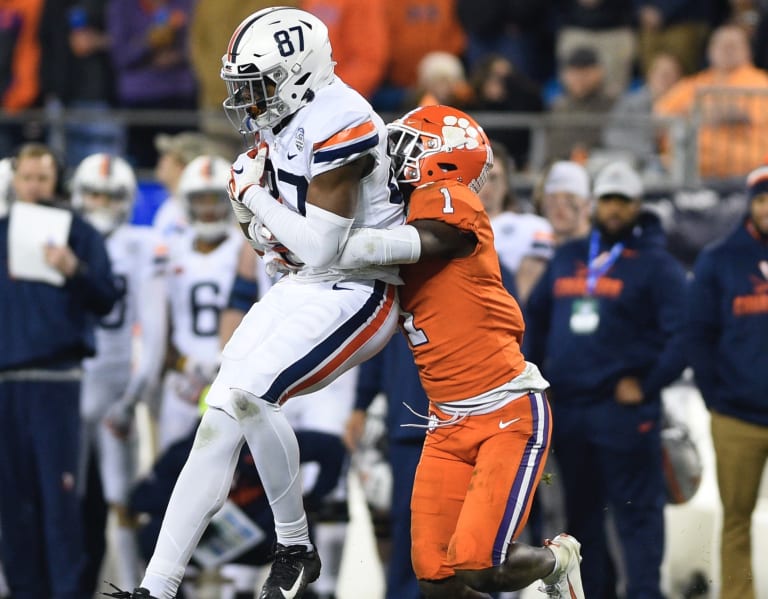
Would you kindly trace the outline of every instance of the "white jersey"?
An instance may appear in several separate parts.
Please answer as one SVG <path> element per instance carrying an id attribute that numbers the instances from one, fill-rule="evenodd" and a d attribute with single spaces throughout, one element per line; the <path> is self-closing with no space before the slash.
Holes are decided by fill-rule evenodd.
<path id="1" fill-rule="evenodd" d="M 369 153 L 376 159 L 373 171 L 363 179 L 352 227 L 390 228 L 405 223 L 403 199 L 391 174 L 390 161 L 387 151 L 387 131 L 384 123 L 364 98 L 336 77 L 332 83 L 318 91 L 312 101 L 293 115 L 276 135 L 270 130 L 261 132 L 262 140 L 269 144 L 269 156 L 266 170 L 270 189 L 291 209 L 305 216 L 306 194 L 310 180 L 318 175 L 349 163 Z M 354 272 L 354 277 L 349 271 L 342 275 L 330 271 L 339 278 L 391 278 L 397 272 L 395 267 L 372 267 Z M 299 272 L 300 276 L 328 276 L 329 270 L 316 271 L 308 267 Z"/>
<path id="2" fill-rule="evenodd" d="M 190 230 L 171 244 L 168 269 L 168 290 L 171 314 L 173 344 L 180 354 L 201 363 L 215 363 L 218 359 L 219 349 L 219 316 L 227 304 L 234 279 L 242 239 L 234 228 L 228 237 L 212 252 L 205 254 L 194 250 L 194 231 Z"/>
<path id="3" fill-rule="evenodd" d="M 490 220 L 494 235 L 494 244 L 502 264 L 513 273 L 517 272 L 522 259 L 529 256 L 549 260 L 554 252 L 554 237 L 551 225 L 545 218 L 532 214 L 522 214 L 511 212 L 504 212 Z"/>
<path id="4" fill-rule="evenodd" d="M 169 195 L 159 206 L 153 218 L 152 227 L 165 239 L 169 239 L 186 231 L 188 227 L 188 220 L 180 202 L 176 197 Z"/>
<path id="5" fill-rule="evenodd" d="M 116 367 L 130 370 L 133 359 L 133 338 L 137 326 L 143 329 L 155 329 L 164 324 L 164 318 L 157 322 L 163 309 L 157 306 L 158 301 L 156 283 L 161 282 L 165 274 L 167 262 L 167 248 L 151 227 L 120 225 L 105 241 L 116 284 L 124 292 L 109 314 L 100 318 L 95 329 L 97 353 L 95 357 L 85 360 L 84 367 L 87 373 L 111 373 Z"/>

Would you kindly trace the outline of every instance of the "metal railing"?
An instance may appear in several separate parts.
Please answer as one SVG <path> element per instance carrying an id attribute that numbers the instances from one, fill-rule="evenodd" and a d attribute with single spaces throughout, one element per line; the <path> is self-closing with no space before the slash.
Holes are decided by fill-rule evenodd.
<path id="1" fill-rule="evenodd" d="M 639 114 L 623 117 L 619 126 L 644 129 L 656 132 L 667 141 L 667 155 L 655 155 L 663 169 L 640 169 L 650 187 L 675 187 L 696 185 L 737 176 L 742 178 L 755 164 L 744 172 L 720 172 L 710 173 L 701 170 L 702 163 L 699 158 L 702 147 L 702 137 L 706 141 L 712 126 L 709 122 L 718 107 L 740 108 L 741 112 L 753 114 L 753 126 L 763 129 L 768 123 L 768 93 L 709 90 L 697 97 L 697 107 L 690 118 L 662 118 Z M 11 114 L 0 112 L 0 127 L 11 123 L 37 127 L 48 132 L 48 140 L 55 140 L 56 150 L 65 156 L 68 127 L 103 122 L 125 128 L 144 126 L 166 126 L 173 128 L 203 129 L 211 122 L 225 123 L 216 130 L 222 132 L 228 131 L 234 145 L 238 143 L 237 135 L 226 125 L 224 114 L 218 111 L 154 110 L 106 110 L 70 109 L 46 110 L 40 109 Z M 472 115 L 487 129 L 521 129 L 531 131 L 528 168 L 517 175 L 524 180 L 533 180 L 546 165 L 548 150 L 546 146 L 547 132 L 555 128 L 581 126 L 602 129 L 610 124 L 617 125 L 610 115 L 573 114 L 476 112 Z M 618 156 L 633 160 L 642 168 L 642 159 L 620 150 L 598 147 L 592 149 L 590 156 L 591 166 L 597 167 L 600 162 Z M 717 162 L 725 165 L 734 161 L 734 151 L 743 152 L 743 147 L 732 146 L 726 142 L 718 146 Z M 749 138 L 765 150 L 763 156 L 768 155 L 768 135 L 755 135 Z M 397 118 L 399 114 L 383 113 L 382 117 L 387 121 Z M 738 131 L 745 127 L 741 125 L 730 125 L 729 132 Z"/>

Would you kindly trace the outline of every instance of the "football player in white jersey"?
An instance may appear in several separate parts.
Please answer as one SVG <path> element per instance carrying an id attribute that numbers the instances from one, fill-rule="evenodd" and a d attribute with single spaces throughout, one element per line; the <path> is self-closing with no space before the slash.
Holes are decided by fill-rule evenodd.
<path id="1" fill-rule="evenodd" d="M 494 161 L 485 184 L 478 193 L 484 207 L 490 218 L 494 236 L 494 244 L 502 264 L 515 275 L 518 302 L 524 304 L 534 285 L 543 272 L 554 251 L 554 238 L 551 224 L 544 218 L 534 214 L 516 212 L 513 192 L 511 188 L 512 161 L 505 147 L 498 142 L 491 141 Z"/>
<path id="2" fill-rule="evenodd" d="M 352 411 L 359 368 L 355 367 L 344 373 L 328 385 L 309 394 L 297 396 L 282 407 L 294 431 L 309 433 L 304 435 L 304 447 L 310 444 L 309 451 L 302 456 L 302 481 L 305 497 L 317 498 L 329 484 L 335 483 L 335 487 L 321 504 L 312 507 L 319 510 L 313 521 L 314 542 L 323 564 L 320 576 L 309 589 L 320 597 L 332 596 L 336 589 L 348 523 L 346 478 L 348 462 L 342 440 L 345 424 Z M 265 264 L 253 251 L 250 245 L 244 242 L 239 258 L 237 272 L 229 303 L 221 316 L 220 338 L 222 346 L 226 343 L 253 303 L 259 300 L 282 275 L 278 274 L 271 276 L 266 272 Z M 329 480 L 313 455 L 333 455 L 344 454 L 345 458 L 335 481 Z M 325 473 L 331 471 L 326 462 Z"/>
<path id="3" fill-rule="evenodd" d="M 219 321 L 221 311 L 226 307 L 234 277 L 242 239 L 235 226 L 226 189 L 231 164 L 222 157 L 203 155 L 192 160 L 185 168 L 180 179 L 178 195 L 190 227 L 171 242 L 167 284 L 171 330 L 167 364 L 171 366 L 165 374 L 158 426 L 159 448 L 161 452 L 175 442 L 188 435 L 199 420 L 198 400 L 203 389 L 213 380 L 219 365 Z"/>
<path id="4" fill-rule="evenodd" d="M 128 494 L 135 477 L 135 435 L 131 434 L 135 403 L 156 386 L 165 344 L 165 312 L 156 299 L 163 296 L 166 250 L 159 238 L 150 228 L 133 226 L 128 221 L 137 191 L 136 179 L 132 169 L 123 158 L 103 153 L 87 156 L 78 166 L 71 181 L 72 204 L 104 236 L 114 275 L 123 293 L 111 312 L 99 321 L 95 330 L 97 355 L 85 360 L 81 396 L 81 410 L 83 425 L 82 480 L 86 480 L 85 473 L 90 459 L 96 459 L 105 500 L 116 515 L 116 533 L 110 539 L 120 581 L 135 579 L 139 569 L 138 556 L 132 523 L 126 508 Z M 135 332 L 139 329 L 140 352 L 136 353 Z"/>
<path id="5" fill-rule="evenodd" d="M 352 227 L 388 228 L 404 223 L 403 201 L 391 176 L 385 125 L 365 99 L 335 76 L 327 27 L 313 15 L 294 8 L 271 7 L 250 15 L 235 30 L 226 49 L 221 73 L 229 92 L 223 106 L 252 149 L 240 155 L 232 167 L 229 189 L 237 219 L 258 252 L 274 256 L 290 271 L 251 308 L 223 350 L 220 370 L 206 397 L 209 407 L 202 419 L 195 444 L 171 497 L 159 538 L 140 588 L 122 596 L 173 598 L 186 565 L 210 517 L 224 501 L 241 443 L 248 443 L 274 514 L 277 543 L 273 565 L 259 597 L 263 599 L 301 597 L 307 584 L 319 576 L 320 560 L 309 538 L 299 473 L 299 457 L 295 435 L 279 406 L 291 397 L 323 387 L 342 373 L 379 351 L 395 331 L 398 317 L 395 286 L 399 279 L 393 267 L 376 267 L 347 272 L 332 269 Z M 402 244 L 417 247 L 418 239 L 404 238 Z"/>

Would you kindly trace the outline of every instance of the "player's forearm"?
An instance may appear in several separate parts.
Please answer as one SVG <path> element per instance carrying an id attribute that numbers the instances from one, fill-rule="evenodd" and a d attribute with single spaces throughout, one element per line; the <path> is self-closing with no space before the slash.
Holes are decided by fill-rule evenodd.
<path id="1" fill-rule="evenodd" d="M 372 265 L 389 265 L 414 263 L 419 260 L 421 252 L 421 241 L 419 231 L 411 225 L 402 225 L 391 229 L 374 229 L 368 228 L 358 229 L 351 232 L 337 265 L 341 268 L 348 269 L 359 268 Z"/>
<path id="2" fill-rule="evenodd" d="M 244 193 L 244 202 L 255 215 L 249 228 L 249 236 L 253 239 L 258 238 L 253 228 L 262 225 L 266 226 L 275 238 L 292 252 L 306 265 L 319 268 L 328 266 L 336 260 L 344 246 L 354 219 L 344 217 L 311 204 L 306 204 L 306 217 L 294 212 L 272 198 L 263 189 L 253 186 Z"/>

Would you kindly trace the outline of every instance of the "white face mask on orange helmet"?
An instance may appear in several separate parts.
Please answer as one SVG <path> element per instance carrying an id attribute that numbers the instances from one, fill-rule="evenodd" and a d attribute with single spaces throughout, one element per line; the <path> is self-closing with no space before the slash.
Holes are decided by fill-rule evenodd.
<path id="1" fill-rule="evenodd" d="M 389 125 L 389 150 L 398 183 L 411 183 L 415 188 L 434 181 L 453 180 L 461 182 L 477 193 L 484 183 L 493 161 L 493 156 L 487 136 L 474 119 L 462 111 L 449 106 L 435 105 L 417 108 Z"/>

